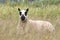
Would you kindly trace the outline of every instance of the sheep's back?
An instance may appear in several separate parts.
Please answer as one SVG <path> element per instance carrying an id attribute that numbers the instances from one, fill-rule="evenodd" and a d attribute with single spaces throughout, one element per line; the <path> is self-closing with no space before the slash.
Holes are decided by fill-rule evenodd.
<path id="1" fill-rule="evenodd" d="M 30 20 L 29 21 L 31 24 L 35 29 L 35 30 L 40 31 L 44 31 L 49 30 L 47 31 L 53 32 L 54 31 L 54 27 L 53 26 L 50 22 L 46 21 L 42 21 L 36 20 L 38 21 Z"/>

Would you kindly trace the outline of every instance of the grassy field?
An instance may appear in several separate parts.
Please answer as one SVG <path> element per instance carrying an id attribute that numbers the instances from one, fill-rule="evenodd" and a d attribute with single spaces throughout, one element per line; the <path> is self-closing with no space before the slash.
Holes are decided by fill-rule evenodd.
<path id="1" fill-rule="evenodd" d="M 56 34 L 55 35 L 56 35 L 57 40 L 60 40 L 60 4 L 59 5 L 47 5 L 46 7 L 34 7 L 34 6 L 23 5 L 23 4 L 21 5 L 10 6 L 10 5 L 7 5 L 5 4 L 5 5 L 2 5 L 2 4 L 0 5 L 0 40 L 39 40 L 37 38 L 36 39 L 33 39 L 33 37 L 32 36 L 34 35 L 34 32 L 33 32 L 29 35 L 29 33 L 26 34 L 26 35 L 20 35 L 19 37 L 16 37 L 16 28 L 18 24 L 18 20 L 19 20 L 18 18 L 19 16 L 18 16 L 19 14 L 18 14 L 18 11 L 17 8 L 26 9 L 26 8 L 29 8 L 29 12 L 28 12 L 28 15 L 30 19 L 34 19 L 34 20 L 46 20 L 46 21 L 50 21 L 53 24 L 56 29 L 55 29 Z M 40 40 L 46 40 L 46 39 L 43 38 L 43 39 L 40 39 Z M 26 37 L 25 39 L 24 37 Z M 29 38 L 29 37 L 31 37 Z M 17 36 L 18 36 L 18 35 Z M 29 36 L 28 35 L 29 35 Z M 48 39 L 47 40 L 48 40 Z"/>

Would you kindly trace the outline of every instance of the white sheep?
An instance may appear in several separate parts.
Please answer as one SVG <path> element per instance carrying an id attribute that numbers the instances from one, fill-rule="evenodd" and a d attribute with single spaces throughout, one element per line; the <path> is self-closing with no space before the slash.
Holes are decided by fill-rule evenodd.
<path id="1" fill-rule="evenodd" d="M 47 21 L 37 20 L 29 20 L 27 17 L 28 9 L 24 10 L 20 10 L 20 8 L 18 8 L 19 14 L 20 14 L 19 17 L 19 22 L 17 28 L 17 34 L 23 34 L 24 32 L 28 32 L 28 30 L 29 30 L 35 29 L 33 30 L 37 32 L 40 33 L 38 32 L 42 33 L 43 32 L 44 33 L 49 32 L 53 33 L 51 32 L 54 32 L 55 29 L 51 23 Z M 33 29 L 31 29 L 31 28 L 32 28 Z"/>

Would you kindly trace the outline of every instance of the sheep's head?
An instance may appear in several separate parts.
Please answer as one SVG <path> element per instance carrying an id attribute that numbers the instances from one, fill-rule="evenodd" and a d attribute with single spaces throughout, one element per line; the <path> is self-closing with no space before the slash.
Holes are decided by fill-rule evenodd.
<path id="1" fill-rule="evenodd" d="M 19 8 L 18 7 L 19 14 L 19 18 L 20 16 L 21 21 L 25 21 L 27 18 L 27 14 L 29 9 L 27 8 L 26 10 L 22 10 Z"/>

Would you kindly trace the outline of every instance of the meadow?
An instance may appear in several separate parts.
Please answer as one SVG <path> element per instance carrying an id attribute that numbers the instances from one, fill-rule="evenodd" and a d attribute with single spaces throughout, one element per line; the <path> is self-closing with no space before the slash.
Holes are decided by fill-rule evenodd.
<path id="1" fill-rule="evenodd" d="M 39 40 L 37 38 L 35 39 L 33 39 L 32 35 L 33 37 L 34 33 L 33 30 L 31 34 L 27 33 L 26 35 L 16 35 L 16 30 L 19 20 L 18 16 L 19 18 L 18 8 L 24 9 L 29 8 L 28 17 L 29 19 L 38 20 L 44 20 L 49 21 L 54 25 L 56 34 L 54 35 L 56 35 L 56 39 L 59 40 L 60 40 L 60 4 L 56 5 L 47 5 L 44 7 L 45 6 L 40 7 L 42 6 L 37 7 L 39 6 L 33 6 L 35 5 L 30 6 L 27 4 L 28 5 L 24 4 L 19 4 L 21 5 L 16 4 L 12 6 L 9 4 L 0 4 L 0 40 L 36 40 L 36 39 Z M 39 39 L 42 40 L 49 40 L 47 39 Z M 18 36 L 20 37 L 15 37 Z M 28 37 L 28 35 L 29 35 L 29 36 Z M 25 37 L 27 38 L 24 38 Z M 30 38 L 29 39 L 29 37 L 30 37 Z"/>

